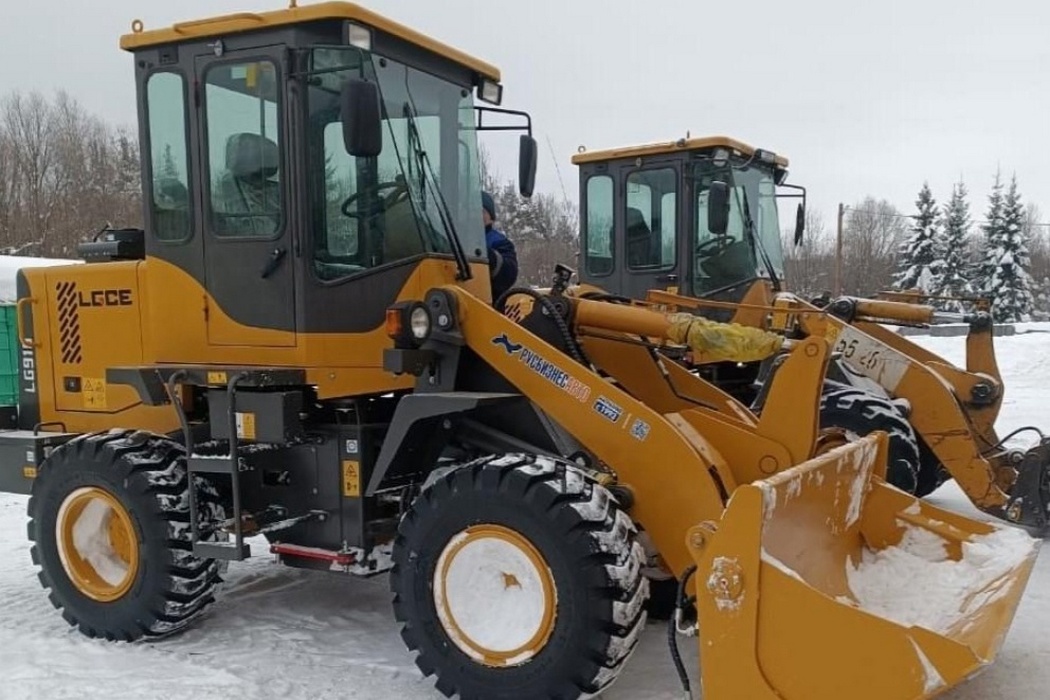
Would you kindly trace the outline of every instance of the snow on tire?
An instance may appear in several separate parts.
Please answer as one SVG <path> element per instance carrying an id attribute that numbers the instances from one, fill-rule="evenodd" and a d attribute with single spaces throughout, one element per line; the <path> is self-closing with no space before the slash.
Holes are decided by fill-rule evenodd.
<path id="1" fill-rule="evenodd" d="M 28 505 L 32 561 L 40 568 L 39 578 L 53 605 L 61 610 L 64 618 L 86 636 L 125 641 L 165 637 L 186 627 L 212 603 L 220 582 L 220 562 L 195 556 L 192 552 L 185 453 L 182 446 L 166 438 L 135 431 L 115 430 L 80 436 L 56 449 L 41 466 Z M 199 521 L 205 529 L 225 518 L 215 488 L 200 479 L 196 482 Z M 221 536 L 214 530 L 202 538 L 215 541 Z"/>
<path id="2" fill-rule="evenodd" d="M 395 618 L 403 624 L 402 636 L 409 649 L 419 652 L 415 662 L 425 675 L 437 675 L 436 688 L 446 696 L 457 695 L 464 700 L 498 698 L 502 700 L 587 697 L 602 691 L 614 681 L 635 648 L 646 619 L 645 606 L 649 583 L 641 571 L 646 559 L 634 525 L 607 489 L 594 482 L 570 462 L 525 453 L 487 457 L 452 468 L 425 488 L 403 517 L 395 543 L 391 576 Z"/>
<path id="3" fill-rule="evenodd" d="M 862 437 L 872 432 L 880 430 L 886 432 L 889 438 L 889 464 L 887 478 L 889 483 L 908 493 L 916 493 L 921 462 L 919 444 L 912 426 L 891 401 L 855 388 L 843 388 L 827 391 L 821 396 L 820 413 L 820 424 L 822 428 L 841 428 Z"/>

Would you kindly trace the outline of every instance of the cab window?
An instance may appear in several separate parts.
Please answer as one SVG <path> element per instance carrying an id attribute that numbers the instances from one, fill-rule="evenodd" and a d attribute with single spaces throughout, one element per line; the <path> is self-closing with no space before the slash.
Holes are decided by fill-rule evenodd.
<path id="1" fill-rule="evenodd" d="M 209 215 L 213 232 L 220 237 L 272 237 L 281 231 L 283 216 L 280 182 L 281 172 L 277 67 L 270 61 L 216 64 L 207 71 L 205 79 L 205 116 L 208 147 Z"/>
<path id="2" fill-rule="evenodd" d="M 149 203 L 149 212 L 153 234 L 159 240 L 170 243 L 188 240 L 191 233 L 191 209 L 189 193 L 189 150 L 186 123 L 186 93 L 184 76 L 173 72 L 157 72 L 147 79 L 147 94 L 149 157 L 152 181 L 152 191 Z"/>
<path id="3" fill-rule="evenodd" d="M 631 270 L 674 267 L 675 260 L 677 180 L 675 169 L 662 168 L 632 172 L 626 180 L 626 200 L 625 223 L 627 268 Z"/>
<path id="4" fill-rule="evenodd" d="M 586 227 L 585 268 L 590 275 L 600 276 L 611 274 L 614 266 L 613 242 L 614 236 L 614 190 L 612 177 L 605 174 L 589 177 L 586 186 Z"/>

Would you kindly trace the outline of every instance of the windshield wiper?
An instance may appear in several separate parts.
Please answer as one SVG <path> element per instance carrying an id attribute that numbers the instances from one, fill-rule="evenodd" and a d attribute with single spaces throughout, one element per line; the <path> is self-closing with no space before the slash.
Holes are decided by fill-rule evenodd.
<path id="1" fill-rule="evenodd" d="M 426 208 L 425 191 L 428 186 L 438 206 L 438 213 L 446 239 L 447 239 L 457 266 L 457 274 L 456 279 L 461 281 L 472 279 L 473 275 L 454 224 L 446 199 L 436 183 L 437 179 L 425 149 L 423 148 L 415 118 L 414 110 L 409 92 L 409 101 L 405 102 L 403 110 L 408 123 L 410 145 L 414 152 L 414 156 L 421 165 L 420 174 L 422 216 L 433 226 Z"/>
<path id="2" fill-rule="evenodd" d="M 749 202 L 747 194 L 746 187 L 742 187 L 743 197 L 742 209 L 743 209 L 745 227 L 760 254 L 763 263 L 770 277 L 771 282 L 775 291 L 780 291 L 780 284 L 778 276 L 760 237 L 755 230 L 755 225 L 750 213 Z"/>

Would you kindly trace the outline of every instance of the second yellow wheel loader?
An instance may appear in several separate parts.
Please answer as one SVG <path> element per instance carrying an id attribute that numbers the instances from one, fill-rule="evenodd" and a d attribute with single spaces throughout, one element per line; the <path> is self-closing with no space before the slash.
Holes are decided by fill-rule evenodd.
<path id="1" fill-rule="evenodd" d="M 971 520 L 926 505 L 886 483 L 886 438 L 881 431 L 837 448 L 818 444 L 818 395 L 829 357 L 829 341 L 702 324 L 699 318 L 568 296 L 569 270 L 560 267 L 551 291 L 516 290 L 533 304 L 517 321 L 493 306 L 481 222 L 477 130 L 503 89 L 496 68 L 354 4 L 325 3 L 269 12 L 222 16 L 146 31 L 139 22 L 121 43 L 134 57 L 143 155 L 144 230 L 113 231 L 80 249 L 89 264 L 24 270 L 19 273 L 18 332 L 23 354 L 16 430 L 0 431 L 0 488 L 28 495 L 30 551 L 52 603 L 86 636 L 113 640 L 162 639 L 200 620 L 221 588 L 221 563 L 250 556 L 249 535 L 263 536 L 281 564 L 358 577 L 389 573 L 395 617 L 419 667 L 444 695 L 472 699 L 569 699 L 601 693 L 625 670 L 646 620 L 648 546 L 680 583 L 677 623 L 700 643 L 704 699 L 915 700 L 961 683 L 995 659 L 1037 557 L 1034 541 L 1019 531 Z M 762 415 L 660 355 L 664 345 L 748 360 L 785 352 L 770 379 Z M 522 191 L 531 191 L 536 145 L 527 133 L 522 140 Z M 948 569 L 957 575 L 927 590 L 922 607 L 913 605 L 917 582 Z"/>
<path id="2" fill-rule="evenodd" d="M 976 507 L 999 518 L 1043 532 L 1050 521 L 1050 440 L 1034 427 L 1042 439 L 1031 450 L 1010 449 L 994 428 L 1005 391 L 995 358 L 992 320 L 985 303 L 975 299 L 968 314 L 947 314 L 909 298 L 885 299 L 838 298 L 813 303 L 785 290 L 782 242 L 777 199 L 798 196 L 782 189 L 806 190 L 787 183 L 787 158 L 727 137 L 706 137 L 576 154 L 572 161 L 579 167 L 581 207 L 580 293 L 595 298 L 617 297 L 701 313 L 708 318 L 776 331 L 792 338 L 823 337 L 832 343 L 834 353 L 821 400 L 821 427 L 862 435 L 879 429 L 890 435 L 890 483 L 919 497 L 929 494 L 947 478 L 954 478 Z M 969 323 L 966 367 L 957 367 L 887 328 L 887 324 L 922 325 L 946 321 Z M 689 359 L 701 373 L 760 412 L 762 375 L 772 363 L 717 362 L 698 354 Z M 803 236 L 804 204 L 798 206 L 795 241 Z"/>

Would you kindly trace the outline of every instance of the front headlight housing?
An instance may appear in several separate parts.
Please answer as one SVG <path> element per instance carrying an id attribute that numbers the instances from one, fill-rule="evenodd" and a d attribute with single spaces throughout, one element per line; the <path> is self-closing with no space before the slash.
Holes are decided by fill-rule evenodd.
<path id="1" fill-rule="evenodd" d="M 402 348 L 411 348 L 418 347 L 429 338 L 433 324 L 430 313 L 424 304 L 418 300 L 395 304 L 387 309 L 386 316 L 386 333 L 395 343 L 395 347 Z"/>
<path id="2" fill-rule="evenodd" d="M 430 335 L 431 321 L 430 316 L 426 308 L 421 305 L 416 305 L 411 308 L 409 315 L 409 329 L 413 337 L 418 341 L 423 341 Z"/>

